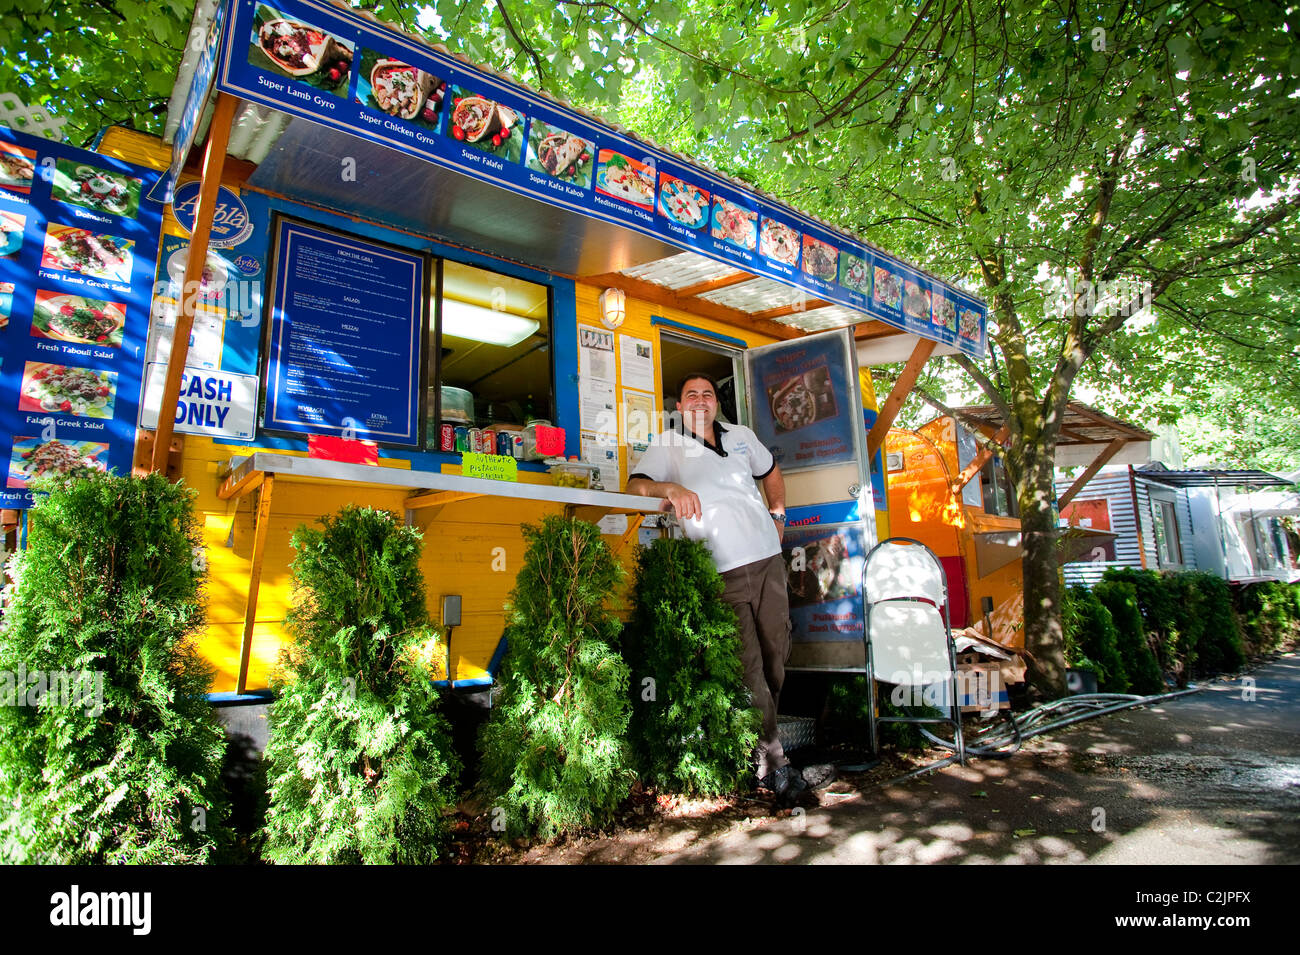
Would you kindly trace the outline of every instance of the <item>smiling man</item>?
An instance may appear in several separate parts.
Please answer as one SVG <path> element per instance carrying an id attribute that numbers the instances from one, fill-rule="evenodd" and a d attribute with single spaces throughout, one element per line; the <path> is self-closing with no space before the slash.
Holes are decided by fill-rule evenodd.
<path id="1" fill-rule="evenodd" d="M 758 747 L 758 773 L 762 784 L 785 802 L 807 786 L 785 756 L 777 732 L 777 708 L 790 648 L 790 624 L 785 565 L 780 551 L 785 522 L 785 484 L 773 457 L 748 427 L 718 423 L 717 383 L 708 374 L 693 372 L 683 378 L 678 388 L 678 405 L 682 418 L 682 434 L 668 429 L 655 437 L 628 481 L 626 492 L 668 499 L 687 537 L 705 541 L 726 586 L 723 597 L 736 611 L 739 620 L 744 678 L 764 719 Z"/>

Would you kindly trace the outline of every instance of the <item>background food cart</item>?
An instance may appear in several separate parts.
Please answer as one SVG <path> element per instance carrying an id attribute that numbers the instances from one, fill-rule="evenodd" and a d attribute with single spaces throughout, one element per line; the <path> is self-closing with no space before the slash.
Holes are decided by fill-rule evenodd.
<path id="1" fill-rule="evenodd" d="M 204 654 L 218 670 L 217 692 L 235 698 L 265 688 L 283 637 L 293 528 L 352 501 L 402 512 L 426 534 L 425 571 L 433 616 L 452 624 L 447 677 L 456 687 L 487 683 L 500 655 L 505 601 L 523 557 L 520 525 L 557 508 L 599 518 L 626 559 L 644 514 L 661 503 L 616 493 L 661 422 L 678 373 L 703 368 L 724 381 L 724 410 L 772 444 L 788 477 L 792 564 L 803 614 L 793 664 L 826 669 L 861 667 L 861 611 L 853 576 L 883 521 L 885 494 L 879 451 L 898 408 L 931 354 L 983 354 L 985 307 L 976 298 L 869 244 L 739 183 L 341 5 L 311 0 L 200 2 L 191 35 L 207 39 L 186 49 L 169 118 L 170 153 L 148 138 L 112 129 L 98 146 L 105 153 L 161 169 L 172 206 L 164 222 L 145 378 L 137 465 L 172 472 L 197 489 L 211 573 Z M 442 448 L 443 424 L 519 427 L 532 415 L 564 428 L 565 452 L 599 465 L 605 492 L 555 487 L 541 464 L 470 458 Z M 906 370 L 878 410 L 865 364 L 902 360 Z M 492 342 L 500 325 L 517 330 Z"/>
<path id="2" fill-rule="evenodd" d="M 894 534 L 915 538 L 931 547 L 944 565 L 950 588 L 950 611 L 953 628 L 970 627 L 1003 646 L 1023 649 L 1023 594 L 1021 529 L 1015 492 L 997 451 L 1008 436 L 998 411 L 989 405 L 954 408 L 913 430 L 892 428 L 886 442 L 890 523 Z M 1154 434 L 1077 402 L 1068 404 L 1055 457 L 1059 467 L 1084 467 L 1080 479 L 1060 485 L 1059 505 L 1064 513 L 1080 490 L 1105 464 L 1147 461 Z M 1114 555 L 1115 537 L 1109 524 L 1101 522 L 1065 530 L 1058 541 L 1058 559 L 1062 564 L 1097 551 Z"/>

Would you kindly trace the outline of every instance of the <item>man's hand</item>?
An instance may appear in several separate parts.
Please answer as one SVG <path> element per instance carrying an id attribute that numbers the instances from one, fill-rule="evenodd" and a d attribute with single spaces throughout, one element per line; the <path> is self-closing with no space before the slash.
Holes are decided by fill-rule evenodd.
<path id="1" fill-rule="evenodd" d="M 668 499 L 673 508 L 678 520 L 688 520 L 702 516 L 702 507 L 698 495 L 684 487 L 674 483 L 668 483 L 666 487 L 664 496 Z"/>
<path id="2" fill-rule="evenodd" d="M 626 493 L 667 499 L 679 521 L 702 517 L 702 506 L 698 495 L 679 484 L 671 482 L 656 482 L 641 478 L 634 478 L 627 483 Z"/>

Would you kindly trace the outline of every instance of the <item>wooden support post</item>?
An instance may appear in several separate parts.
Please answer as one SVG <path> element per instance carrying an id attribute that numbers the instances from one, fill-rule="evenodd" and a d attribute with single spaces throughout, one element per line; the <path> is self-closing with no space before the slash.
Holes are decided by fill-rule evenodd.
<path id="1" fill-rule="evenodd" d="M 612 512 L 612 508 L 606 506 L 579 504 L 564 504 L 564 516 L 569 519 L 577 519 L 586 521 L 590 523 L 598 523 L 604 517 Z"/>
<path id="2" fill-rule="evenodd" d="M 639 529 L 645 516 L 641 514 L 630 514 L 628 517 L 628 527 L 625 533 L 621 537 L 619 541 L 613 548 L 613 553 L 616 555 L 622 552 L 632 541 L 636 539 Z"/>
<path id="3" fill-rule="evenodd" d="M 234 475 L 228 476 L 219 489 L 217 495 L 220 500 L 236 499 L 261 487 L 263 482 L 269 475 L 261 471 L 251 471 L 235 482 Z"/>
<path id="4" fill-rule="evenodd" d="M 179 396 L 198 295 L 196 294 L 206 261 L 210 230 L 216 209 L 217 191 L 221 181 L 229 135 L 235 112 L 241 100 L 223 91 L 218 97 L 213 118 L 210 124 L 194 230 L 191 237 L 181 293 L 181 307 L 176 317 L 152 456 L 152 472 L 162 472 L 166 468 L 168 451 L 171 447 L 175 410 Z"/>
<path id="5" fill-rule="evenodd" d="M 435 491 L 412 495 L 405 500 L 404 504 L 407 509 L 417 509 L 431 507 L 440 507 L 451 503 L 478 498 L 484 496 L 483 494 L 471 492 Z"/>
<path id="6" fill-rule="evenodd" d="M 245 693 L 251 650 L 251 646 L 258 602 L 258 597 L 265 553 L 274 479 L 274 474 L 267 473 L 261 485 L 259 502 L 255 517 L 254 534 L 249 586 L 241 645 L 239 673 L 236 690 L 239 695 Z"/>
<path id="7" fill-rule="evenodd" d="M 953 482 L 952 490 L 955 495 L 963 489 L 992 457 L 994 453 L 989 444 L 985 444 Z M 1000 445 L 1010 436 L 1010 429 L 1004 426 L 990 438 L 991 443 Z"/>
<path id="8" fill-rule="evenodd" d="M 1122 449 L 1128 441 L 1128 437 L 1118 437 L 1109 443 L 1077 479 L 1072 484 L 1068 490 L 1058 498 L 1058 508 L 1063 511 L 1078 492 L 1082 490 L 1098 471 Z"/>
<path id="9" fill-rule="evenodd" d="M 888 432 L 896 418 L 902 404 L 913 388 L 922 368 L 935 349 L 937 343 L 930 340 L 920 339 L 915 347 L 912 354 L 881 409 L 868 435 L 867 444 L 867 459 L 871 460 L 883 445 Z"/>

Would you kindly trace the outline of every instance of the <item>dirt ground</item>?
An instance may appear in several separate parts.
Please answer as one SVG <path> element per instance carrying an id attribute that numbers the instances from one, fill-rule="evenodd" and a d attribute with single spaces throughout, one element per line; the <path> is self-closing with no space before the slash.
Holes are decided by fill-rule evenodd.
<path id="1" fill-rule="evenodd" d="M 1198 693 L 1094 719 L 1026 741 L 1017 755 L 1007 760 L 980 759 L 901 782 L 898 777 L 947 753 L 891 754 L 869 773 L 845 773 L 806 796 L 797 808 L 778 810 L 761 794 L 717 800 L 692 800 L 636 793 L 611 831 L 566 838 L 547 844 L 510 843 L 490 832 L 482 818 L 460 817 L 452 856 L 461 862 L 500 864 L 935 863 L 1300 863 L 1300 654 L 1289 652 L 1241 677 L 1204 684 Z"/>

